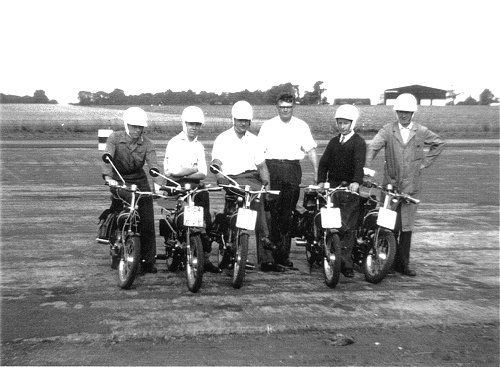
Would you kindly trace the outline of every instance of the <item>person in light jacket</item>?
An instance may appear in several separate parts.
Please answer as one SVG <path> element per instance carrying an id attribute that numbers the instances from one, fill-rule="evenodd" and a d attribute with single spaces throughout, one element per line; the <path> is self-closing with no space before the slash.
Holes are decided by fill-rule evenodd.
<path id="1" fill-rule="evenodd" d="M 407 194 L 415 198 L 419 198 L 422 186 L 421 174 L 423 169 L 428 168 L 442 152 L 445 144 L 439 136 L 427 128 L 411 120 L 417 110 L 417 101 L 413 95 L 405 93 L 398 96 L 395 102 L 394 109 L 397 115 L 397 121 L 384 125 L 370 143 L 367 152 L 366 167 L 371 168 L 372 161 L 383 147 L 385 151 L 384 177 L 383 184 L 392 184 L 397 191 Z M 408 276 L 416 276 L 416 271 L 410 267 L 410 254 L 411 240 L 417 208 L 417 204 L 411 203 L 402 203 L 398 212 L 398 217 L 395 230 L 398 242 L 394 266 L 394 270 Z M 429 148 L 428 153 L 424 151 L 425 146 Z"/>

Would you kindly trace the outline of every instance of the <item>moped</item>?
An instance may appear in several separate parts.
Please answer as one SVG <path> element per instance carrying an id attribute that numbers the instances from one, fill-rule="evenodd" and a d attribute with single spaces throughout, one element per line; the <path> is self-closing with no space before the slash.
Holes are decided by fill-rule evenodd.
<path id="1" fill-rule="evenodd" d="M 211 165 L 210 169 L 213 174 L 221 173 L 231 184 L 218 184 L 226 191 L 224 211 L 220 213 L 216 213 L 213 225 L 213 230 L 210 235 L 211 239 L 219 244 L 219 266 L 222 270 L 223 268 L 232 269 L 232 284 L 235 289 L 239 289 L 242 285 L 244 280 L 247 263 L 249 236 L 249 231 L 254 231 L 256 226 L 257 216 L 257 211 L 253 209 L 256 205 L 260 205 L 261 195 L 266 194 L 279 195 L 279 190 L 266 190 L 264 185 L 258 190 L 252 190 L 249 185 L 241 186 L 236 181 L 222 173 L 217 165 Z M 262 240 L 256 236 L 256 241 Z"/>
<path id="2" fill-rule="evenodd" d="M 150 196 L 157 197 L 162 196 L 151 192 L 146 192 L 138 190 L 137 185 L 126 185 L 125 181 L 117 169 L 112 162 L 112 157 L 108 154 L 104 154 L 102 158 L 104 162 L 111 165 L 121 180 L 123 184 L 110 186 L 114 199 L 121 202 L 120 208 L 115 212 L 110 212 L 111 217 L 109 235 L 107 238 L 97 238 L 97 242 L 109 245 L 111 261 L 111 268 L 118 270 L 118 286 L 123 289 L 129 289 L 132 285 L 137 275 L 140 266 L 141 246 L 141 236 L 139 232 L 139 228 L 140 216 L 138 212 L 138 202 L 143 197 Z M 153 168 L 150 172 L 156 172 Z"/>
<path id="3" fill-rule="evenodd" d="M 366 281 L 376 284 L 383 280 L 386 276 L 391 268 L 394 261 L 396 250 L 396 239 L 393 231 L 395 227 L 397 216 L 397 211 L 402 202 L 410 202 L 418 204 L 420 201 L 406 194 L 396 192 L 391 184 L 383 186 L 371 181 L 365 181 L 360 188 L 361 208 L 356 235 L 356 242 L 352 252 L 353 263 L 356 269 L 364 274 Z"/>
<path id="4" fill-rule="evenodd" d="M 175 186 L 161 186 L 160 189 L 168 193 L 167 197 L 176 196 L 175 205 L 172 207 L 161 207 L 161 213 L 165 217 L 159 220 L 159 229 L 160 235 L 164 237 L 164 244 L 165 254 L 158 254 L 156 259 L 165 260 L 170 271 L 180 270 L 185 270 L 188 289 L 194 293 L 198 291 L 202 284 L 204 264 L 204 257 L 203 246 L 201 236 L 205 231 L 203 207 L 195 205 L 194 200 L 195 196 L 201 192 L 208 191 L 220 191 L 221 187 L 212 187 L 201 185 L 194 187 L 188 183 L 183 186 L 171 179 L 157 172 L 152 175 L 162 177 L 173 184 Z M 171 203 L 171 200 L 166 199 L 165 203 Z"/>
<path id="5" fill-rule="evenodd" d="M 311 271 L 314 264 L 322 266 L 326 285 L 331 288 L 335 288 L 340 278 L 341 264 L 340 229 L 342 226 L 340 209 L 335 207 L 333 203 L 333 195 L 337 192 L 345 191 L 349 192 L 348 188 L 341 186 L 330 188 L 330 183 L 325 183 L 323 187 L 312 185 L 305 187 L 304 196 L 304 212 L 294 210 L 292 219 L 293 227 L 292 237 L 295 237 L 295 244 L 298 246 L 305 246 L 306 256 Z"/>

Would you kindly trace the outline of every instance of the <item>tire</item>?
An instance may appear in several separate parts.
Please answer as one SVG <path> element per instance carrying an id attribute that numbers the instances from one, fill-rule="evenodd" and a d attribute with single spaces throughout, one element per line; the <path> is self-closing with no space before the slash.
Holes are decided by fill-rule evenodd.
<path id="1" fill-rule="evenodd" d="M 132 285 L 138 272 L 140 260 L 141 246 L 140 237 L 137 235 L 131 234 L 133 235 L 127 235 L 125 239 L 120 260 L 118 267 L 118 286 L 123 289 L 129 289 Z"/>
<path id="2" fill-rule="evenodd" d="M 234 261 L 233 273 L 232 284 L 235 289 L 239 289 L 242 285 L 245 275 L 245 271 L 248 252 L 249 233 L 242 233 L 240 229 L 237 232 Z"/>
<path id="3" fill-rule="evenodd" d="M 393 233 L 387 230 L 380 229 L 377 229 L 378 235 L 378 239 L 376 244 L 371 243 L 370 249 L 365 259 L 363 266 L 363 270 L 367 281 L 374 284 L 378 283 L 384 279 L 388 273 L 394 261 L 396 250 L 396 241 Z"/>
<path id="4" fill-rule="evenodd" d="M 188 288 L 191 292 L 196 293 L 201 286 L 202 282 L 204 266 L 204 255 L 202 241 L 199 233 L 189 235 L 189 243 L 186 250 L 186 272 L 187 284 Z M 189 228 L 187 231 L 189 232 Z"/>
<path id="5" fill-rule="evenodd" d="M 338 234 L 334 233 L 328 233 L 326 239 L 326 243 L 323 243 L 324 254 L 323 265 L 323 269 L 325 280 L 326 285 L 331 288 L 335 288 L 340 278 L 341 262 L 341 255 L 340 240 Z"/>

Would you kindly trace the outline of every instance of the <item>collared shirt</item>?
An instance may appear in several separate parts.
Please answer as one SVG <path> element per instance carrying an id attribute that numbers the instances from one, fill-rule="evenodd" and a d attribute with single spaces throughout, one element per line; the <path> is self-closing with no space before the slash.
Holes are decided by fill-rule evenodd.
<path id="1" fill-rule="evenodd" d="M 150 168 L 158 168 L 157 156 L 153 142 L 149 138 L 142 136 L 135 143 L 125 131 L 118 131 L 111 134 L 107 140 L 106 145 L 105 152 L 112 156 L 113 163 L 125 180 L 129 180 L 140 179 L 146 177 L 143 167 L 146 162 Z M 102 172 L 103 176 L 108 176 L 118 180 L 118 177 L 109 163 L 102 166 Z"/>
<path id="2" fill-rule="evenodd" d="M 212 152 L 212 160 L 217 159 L 221 161 L 223 165 L 222 170 L 226 175 L 237 175 L 249 170 L 257 170 L 256 166 L 260 164 L 265 160 L 264 151 L 257 136 L 248 131 L 239 139 L 233 127 L 218 135 L 214 142 Z"/>
<path id="3" fill-rule="evenodd" d="M 341 144 L 343 144 L 349 140 L 354 134 L 354 131 L 352 130 L 346 135 L 342 135 L 340 136 L 340 140 Z"/>
<path id="4" fill-rule="evenodd" d="M 409 122 L 411 123 L 406 127 L 405 127 L 398 122 L 398 124 L 403 141 L 406 144 L 408 141 L 410 132 L 413 126 L 413 122 Z"/>
<path id="5" fill-rule="evenodd" d="M 172 172 L 178 172 L 184 168 L 191 168 L 196 165 L 200 173 L 207 174 L 207 164 L 206 164 L 204 147 L 196 138 L 192 141 L 189 140 L 185 132 L 183 131 L 171 139 L 167 144 L 164 161 L 164 170 L 165 174 Z"/>
<path id="6" fill-rule="evenodd" d="M 261 127 L 258 137 L 265 150 L 265 159 L 272 159 L 300 160 L 304 158 L 304 154 L 312 149 L 318 147 L 313 138 L 309 127 L 304 121 L 293 116 L 290 121 L 286 123 L 282 121 L 279 116 L 273 118 L 264 122 Z"/>

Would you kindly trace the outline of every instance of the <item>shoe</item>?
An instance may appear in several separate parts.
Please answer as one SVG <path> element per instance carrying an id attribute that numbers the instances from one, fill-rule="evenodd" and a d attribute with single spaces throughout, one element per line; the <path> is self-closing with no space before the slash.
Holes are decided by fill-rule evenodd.
<path id="1" fill-rule="evenodd" d="M 217 266 L 216 266 L 210 262 L 205 262 L 204 266 L 204 270 L 205 272 L 216 273 L 220 273 L 223 271 Z"/>
<path id="2" fill-rule="evenodd" d="M 345 277 L 349 278 L 353 278 L 355 275 L 353 269 L 344 269 L 343 272 L 342 272 Z"/>
<path id="3" fill-rule="evenodd" d="M 142 267 L 142 272 L 145 273 L 153 273 L 151 274 L 157 273 L 158 270 L 157 270 L 156 266 L 152 263 L 144 263 Z"/>
<path id="4" fill-rule="evenodd" d="M 416 271 L 408 267 L 402 270 L 404 271 L 400 272 L 404 275 L 412 277 L 416 276 Z"/>
<path id="5" fill-rule="evenodd" d="M 280 265 L 281 265 L 288 268 L 293 268 L 293 262 L 289 260 L 287 260 L 285 261 L 280 263 Z"/>
<path id="6" fill-rule="evenodd" d="M 265 262 L 267 263 L 262 263 L 260 266 L 261 271 L 266 272 L 272 272 L 270 271 L 277 272 L 284 272 L 286 269 L 282 266 L 281 265 L 270 262 Z"/>

